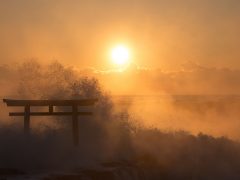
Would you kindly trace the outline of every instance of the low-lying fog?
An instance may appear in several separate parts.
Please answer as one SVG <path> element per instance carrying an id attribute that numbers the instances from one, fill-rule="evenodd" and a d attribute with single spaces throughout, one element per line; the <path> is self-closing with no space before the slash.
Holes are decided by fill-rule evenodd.
<path id="1" fill-rule="evenodd" d="M 15 108 L 7 108 L 5 104 L 1 103 L 0 134 L 0 168 L 7 167 L 32 170 L 53 169 L 67 169 L 94 166 L 96 162 L 115 161 L 132 163 L 145 170 L 147 174 L 170 178 L 183 177 L 205 177 L 223 179 L 239 177 L 240 153 L 240 147 L 238 143 L 240 136 L 238 128 L 240 123 L 239 116 L 240 96 L 234 95 L 174 95 L 170 94 L 146 96 L 140 95 L 118 96 L 110 94 L 108 89 L 104 89 L 105 85 L 101 82 L 104 78 L 97 79 L 91 76 L 87 77 L 74 68 L 66 67 L 56 62 L 46 65 L 42 65 L 34 61 L 30 61 L 13 67 L 1 66 L 1 98 L 32 99 L 72 99 L 94 97 L 100 100 L 93 109 L 94 117 L 79 117 L 80 131 L 80 144 L 78 148 L 74 148 L 71 136 L 71 118 L 60 117 L 56 118 L 50 117 L 37 117 L 31 118 L 31 136 L 27 138 L 23 135 L 23 118 L 8 117 L 8 112 Z M 143 85 L 139 84 L 139 89 L 148 83 L 143 82 Z"/>

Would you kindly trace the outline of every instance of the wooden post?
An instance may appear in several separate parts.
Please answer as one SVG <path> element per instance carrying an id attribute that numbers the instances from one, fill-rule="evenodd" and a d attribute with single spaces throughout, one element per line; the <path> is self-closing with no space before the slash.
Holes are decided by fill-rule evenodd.
<path id="1" fill-rule="evenodd" d="M 28 135 L 30 132 L 30 105 L 25 105 L 24 120 L 24 133 Z"/>
<path id="2" fill-rule="evenodd" d="M 51 104 L 49 107 L 49 113 L 53 113 L 53 106 Z"/>
<path id="3" fill-rule="evenodd" d="M 78 118 L 78 107 L 77 105 L 73 105 L 72 108 L 72 114 L 73 112 L 72 117 L 72 127 L 73 137 L 74 145 L 77 146 L 78 146 L 79 142 L 79 133 Z"/>

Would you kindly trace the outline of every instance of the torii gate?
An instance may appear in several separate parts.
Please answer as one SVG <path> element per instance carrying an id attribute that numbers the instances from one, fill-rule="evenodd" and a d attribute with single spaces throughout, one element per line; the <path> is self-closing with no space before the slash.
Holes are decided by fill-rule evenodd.
<path id="1" fill-rule="evenodd" d="M 88 116 L 94 114 L 91 112 L 79 112 L 78 110 L 78 106 L 93 106 L 97 100 L 98 99 L 91 99 L 71 100 L 21 100 L 3 99 L 3 102 L 7 104 L 7 106 L 18 107 L 24 107 L 24 112 L 11 112 L 10 111 L 9 116 L 24 116 L 24 130 L 25 134 L 29 134 L 30 132 L 30 116 L 72 116 L 72 125 L 73 141 L 76 146 L 79 144 L 79 135 L 78 116 L 80 115 L 84 115 Z M 70 112 L 54 112 L 54 106 L 67 106 L 72 107 L 72 111 Z M 31 106 L 48 106 L 49 108 L 47 112 L 31 112 Z"/>

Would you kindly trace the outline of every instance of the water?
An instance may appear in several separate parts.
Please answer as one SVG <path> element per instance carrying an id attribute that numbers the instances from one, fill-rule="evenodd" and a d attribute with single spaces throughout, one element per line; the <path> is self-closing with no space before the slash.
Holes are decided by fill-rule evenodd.
<path id="1" fill-rule="evenodd" d="M 132 137 L 131 141 L 131 145 L 134 149 L 134 153 L 130 155 L 130 159 L 125 164 L 122 160 L 116 163 L 110 162 L 111 165 L 98 167 L 86 165 L 95 154 L 97 156 L 92 160 L 100 159 L 100 154 L 104 158 L 109 154 L 117 151 L 116 160 L 122 153 L 126 158 L 131 150 L 127 136 L 122 139 L 118 139 L 122 132 L 118 133 L 119 127 L 114 129 L 110 128 L 110 133 L 108 138 L 104 133 L 95 134 L 105 119 L 103 117 L 99 125 L 94 126 L 90 124 L 85 124 L 85 128 L 81 130 L 80 136 L 83 140 L 79 149 L 72 149 L 69 132 L 61 134 L 61 132 L 51 133 L 42 137 L 35 134 L 29 142 L 25 142 L 24 137 L 20 137 L 21 133 L 15 135 L 10 131 L 2 134 L 1 145 L 1 157 L 0 168 L 15 168 L 22 170 L 27 174 L 17 174 L 14 169 L 7 171 L 14 174 L 0 174 L 0 178 L 15 179 L 81 179 L 112 179 L 116 180 L 125 179 L 181 179 L 205 179 L 207 176 L 210 179 L 239 179 L 240 146 L 235 142 L 216 137 L 226 136 L 235 140 L 239 140 L 240 114 L 239 110 L 240 106 L 240 96 L 190 96 L 170 95 L 168 96 L 114 96 L 115 110 L 119 112 L 126 111 L 129 113 L 129 120 L 139 124 L 144 127 L 159 129 L 162 131 L 147 130 L 140 131 L 137 135 Z M 161 133 L 164 131 L 181 131 L 183 130 L 198 136 L 187 135 L 183 133 L 169 134 Z M 2 112 L 6 116 L 7 108 L 3 105 Z M 200 131 L 211 136 L 199 135 Z M 19 120 L 7 119 L 15 123 Z M 112 148 L 113 144 L 117 141 L 116 147 Z M 46 167 L 42 172 L 40 167 Z M 57 166 L 62 164 L 66 166 L 62 167 Z M 101 164 L 100 160 L 95 163 Z M 136 159 L 131 159 L 134 155 Z M 95 140 L 100 137 L 99 141 Z M 5 167 L 6 163 L 9 167 Z M 84 165 L 82 169 L 80 165 Z M 50 169 L 46 169 L 48 165 Z"/>
<path id="2" fill-rule="evenodd" d="M 240 135 L 239 131 L 240 125 L 240 95 L 163 95 L 161 96 L 114 96 L 113 100 L 116 105 L 116 111 L 128 111 L 132 117 L 145 126 L 159 128 L 168 131 L 176 130 L 178 131 L 182 130 L 197 134 L 201 132 L 217 136 L 226 136 L 235 139 L 239 139 Z"/>

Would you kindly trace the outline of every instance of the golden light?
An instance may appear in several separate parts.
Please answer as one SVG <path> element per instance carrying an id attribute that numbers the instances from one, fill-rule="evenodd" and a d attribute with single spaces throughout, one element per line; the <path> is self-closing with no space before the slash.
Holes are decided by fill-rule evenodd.
<path id="1" fill-rule="evenodd" d="M 116 46 L 116 47 L 112 49 L 111 56 L 114 64 L 119 65 L 124 65 L 128 64 L 129 60 L 129 49 L 123 45 L 120 45 Z"/>

